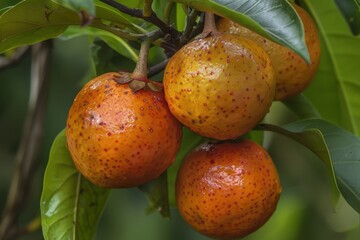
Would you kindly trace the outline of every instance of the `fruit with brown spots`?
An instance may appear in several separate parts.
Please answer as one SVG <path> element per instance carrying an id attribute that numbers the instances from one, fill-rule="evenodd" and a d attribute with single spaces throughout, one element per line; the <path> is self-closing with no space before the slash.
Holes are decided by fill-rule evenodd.
<path id="1" fill-rule="evenodd" d="M 68 147 L 76 167 L 88 180 L 101 187 L 116 188 L 133 187 L 144 183 L 157 177 L 167 169 L 175 159 L 179 147 L 181 136 L 181 127 L 179 122 L 171 115 L 164 97 L 163 91 L 157 92 L 143 89 L 135 92 L 130 89 L 128 84 L 119 84 L 113 79 L 130 73 L 107 73 L 88 82 L 77 95 L 70 109 L 67 121 L 66 134 Z"/>
<path id="2" fill-rule="evenodd" d="M 190 129 L 201 135 L 219 140 L 232 139 L 236 138 L 252 129 L 267 113 L 274 97 L 275 83 L 273 71 L 269 57 L 264 50 L 252 41 L 231 34 L 211 33 L 207 37 L 197 39 L 184 46 L 171 58 L 166 67 L 163 80 L 165 95 L 171 111 L 177 119 Z"/>
<path id="3" fill-rule="evenodd" d="M 273 213 L 276 207 L 281 191 L 281 187 L 277 171 L 268 153 L 259 145 L 249 140 L 242 140 L 242 142 L 234 143 L 204 144 L 199 147 L 189 154 L 184 160 L 178 173 L 176 185 L 176 198 L 178 209 L 185 220 L 194 228 L 202 234 L 215 238 L 224 239 L 241 238 L 253 232 L 263 225 L 270 217 Z"/>
<path id="4" fill-rule="evenodd" d="M 276 89 L 275 100 L 284 100 L 296 95 L 303 91 L 311 82 L 317 70 L 320 57 L 320 44 L 316 25 L 307 12 L 299 6 L 294 4 L 293 6 L 302 20 L 304 27 L 306 44 L 310 55 L 311 65 L 307 64 L 300 56 L 288 48 L 273 42 L 244 27 L 227 19 L 221 19 L 217 25 L 220 31 L 233 33 L 252 40 L 264 48 L 270 57 L 275 71 L 276 79 Z"/>

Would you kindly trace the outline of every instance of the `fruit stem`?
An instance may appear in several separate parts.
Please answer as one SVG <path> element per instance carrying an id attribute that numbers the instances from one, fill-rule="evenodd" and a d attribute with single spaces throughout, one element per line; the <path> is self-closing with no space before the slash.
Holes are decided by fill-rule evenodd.
<path id="1" fill-rule="evenodd" d="M 215 21 L 215 17 L 213 13 L 209 12 L 206 12 L 205 15 L 205 22 L 204 26 L 203 33 L 208 33 L 213 32 L 211 33 L 218 32 Z"/>
<path id="2" fill-rule="evenodd" d="M 147 64 L 148 52 L 151 45 L 151 41 L 148 39 L 144 39 L 146 40 L 142 41 L 139 54 L 139 58 L 134 70 L 131 76 L 133 79 L 142 80 L 144 81 L 147 80 Z"/>
<path id="3" fill-rule="evenodd" d="M 134 70 L 131 76 L 134 79 L 147 82 L 147 73 L 148 67 L 147 69 L 148 55 L 149 49 L 153 42 L 157 39 L 162 36 L 162 34 L 161 30 L 157 31 L 151 32 L 142 40 L 139 54 L 139 58 Z"/>

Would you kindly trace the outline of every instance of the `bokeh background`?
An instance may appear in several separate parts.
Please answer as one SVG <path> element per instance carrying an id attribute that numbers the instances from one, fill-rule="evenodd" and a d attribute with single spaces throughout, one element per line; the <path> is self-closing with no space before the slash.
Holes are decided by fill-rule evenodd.
<path id="1" fill-rule="evenodd" d="M 265 138 L 265 144 L 273 158 L 278 169 L 283 186 L 283 192 L 277 210 L 271 219 L 258 231 L 245 238 L 247 240 L 263 239 L 268 240 L 317 240 L 321 239 L 334 240 L 360 240 L 359 215 L 342 199 L 336 199 L 332 189 L 330 176 L 323 164 L 317 157 L 300 145 L 282 136 L 266 133 Z M 89 39 L 83 36 L 68 40 L 56 39 L 54 43 L 50 68 L 50 91 L 46 113 L 44 136 L 42 142 L 36 171 L 29 197 L 24 200 L 24 207 L 20 220 L 20 225 L 25 225 L 40 215 L 40 199 L 42 188 L 42 181 L 48 158 L 49 152 L 53 139 L 65 126 L 67 112 L 76 94 L 82 86 L 90 77 L 90 54 L 91 45 Z M 202 240 L 209 239 L 193 231 L 182 219 L 174 207 L 171 219 L 164 219 L 158 213 L 146 214 L 147 200 L 137 188 L 125 190 L 116 190 L 112 192 L 98 227 L 97 240 L 111 240 L 115 239 L 134 240 Z M 29 51 L 19 62 L 5 69 L 0 69 L 0 212 L 4 208 L 9 187 L 15 167 L 14 160 L 21 136 L 29 99 L 31 55 Z M 266 121 L 279 124 L 287 122 L 295 118 L 281 103 L 275 103 Z M 123 70 L 127 69 L 131 70 L 134 64 L 125 59 L 117 58 L 111 67 Z M 18 239 L 43 239 L 40 227 L 32 233 L 24 235 Z M 18 2 L 13 0 L 0 0 L 0 8 Z M 150 54 L 150 59 L 157 59 L 155 52 Z"/>

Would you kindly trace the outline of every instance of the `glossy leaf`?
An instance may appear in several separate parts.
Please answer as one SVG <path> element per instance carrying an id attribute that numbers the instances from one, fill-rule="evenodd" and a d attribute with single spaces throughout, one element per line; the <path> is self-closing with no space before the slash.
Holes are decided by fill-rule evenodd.
<path id="1" fill-rule="evenodd" d="M 176 7 L 176 26 L 179 31 L 183 31 L 185 29 L 186 23 L 185 18 L 186 20 L 186 13 L 183 5 L 179 4 L 177 4 Z"/>
<path id="2" fill-rule="evenodd" d="M 360 3 L 355 0 L 335 0 L 336 3 L 346 20 L 354 35 L 359 35 L 360 31 Z"/>
<path id="3" fill-rule="evenodd" d="M 174 1 L 186 4 L 202 11 L 209 11 L 221 16 L 226 17 L 243 25 L 259 33 L 260 34 L 292 49 L 306 60 L 309 62 L 309 56 L 304 38 L 303 26 L 298 16 L 289 2 L 282 0 L 269 0 L 265 1 L 251 0 L 174 0 Z"/>
<path id="4" fill-rule="evenodd" d="M 40 41 L 55 37 L 65 31 L 69 24 L 80 25 L 80 18 L 78 14 L 58 5 L 55 3 L 48 0 L 29 0 L 27 1 L 23 1 L 8 10 L 0 16 L 0 53 L 6 50 L 20 46 L 29 44 L 33 44 Z"/>
<path id="5" fill-rule="evenodd" d="M 138 33 L 142 33 L 146 32 L 146 29 L 141 26 L 143 22 L 136 18 L 135 18 L 123 13 L 116 9 L 110 6 L 109 5 L 99 1 L 94 1 L 96 13 L 96 17 L 101 19 L 104 20 L 110 21 L 112 23 L 109 25 L 116 25 L 118 28 L 130 30 L 133 32 Z M 133 4 L 137 1 L 132 1 Z"/>
<path id="6" fill-rule="evenodd" d="M 164 17 L 166 6 L 167 8 L 168 1 L 158 0 L 152 0 L 152 9 L 160 19 L 163 19 Z M 144 0 L 143 2 L 145 2 Z"/>
<path id="7" fill-rule="evenodd" d="M 183 133 L 181 145 L 180 149 L 177 155 L 176 161 L 175 162 L 168 170 L 168 175 L 169 195 L 169 199 L 170 205 L 175 206 L 176 202 L 175 197 L 175 186 L 177 173 L 183 160 L 188 153 L 193 149 L 198 146 L 202 143 L 206 141 L 207 139 L 193 132 L 187 128 L 183 126 Z"/>
<path id="8" fill-rule="evenodd" d="M 123 13 L 111 6 L 98 0 L 94 1 L 96 8 L 96 16 L 99 18 L 109 20 L 114 23 L 115 23 L 116 27 L 127 30 L 131 30 L 136 33 L 145 33 L 152 30 L 156 29 L 153 25 L 142 19 L 137 18 Z M 142 9 L 144 1 L 142 0 L 135 0 L 131 1 L 125 0 L 118 0 L 117 2 L 121 3 L 129 8 Z M 114 21 L 114 17 L 120 20 L 121 17 L 122 21 L 117 21 L 119 22 Z M 111 11 L 111 19 L 109 19 L 109 14 Z M 163 5 L 165 1 L 161 1 L 161 5 Z M 157 0 L 155 2 L 159 1 L 161 0 Z"/>
<path id="9" fill-rule="evenodd" d="M 158 211 L 163 217 L 170 218 L 170 209 L 168 197 L 167 171 L 159 177 L 149 182 L 139 186 L 139 188 L 145 195 L 148 200 L 150 205 L 148 209 L 148 212 Z"/>
<path id="10" fill-rule="evenodd" d="M 320 114 L 316 108 L 313 105 L 303 94 L 300 94 L 296 96 L 286 100 L 287 101 L 283 101 L 284 105 L 288 107 L 298 117 L 302 119 L 309 118 L 320 118 Z"/>
<path id="11" fill-rule="evenodd" d="M 12 8 L 12 6 L 7 6 L 9 7 L 6 7 L 2 9 L 0 9 L 0 16 L 5 12 Z"/>
<path id="12" fill-rule="evenodd" d="M 349 204 L 360 214 L 360 139 L 355 136 L 351 133 L 332 124 L 324 120 L 323 119 L 306 119 L 291 123 L 282 127 L 268 124 L 261 124 L 260 129 L 276 132 L 286 136 L 304 145 L 319 157 L 333 174 L 337 185 L 340 191 Z"/>
<path id="13" fill-rule="evenodd" d="M 61 6 L 50 0 L 26 0 L 10 8 L 1 11 L 0 22 L 0 53 L 4 51 L 24 45 L 30 45 L 47 39 L 54 38 L 61 34 L 70 26 L 79 26 L 85 24 L 86 20 L 83 15 L 69 9 Z M 114 38 L 119 42 L 119 36 L 110 37 L 112 29 L 115 35 L 120 35 L 111 26 L 101 22 L 98 19 L 109 21 L 108 24 L 110 23 L 117 26 L 117 29 L 125 29 L 133 33 L 143 33 L 147 31 L 140 26 L 136 24 L 140 21 L 122 13 L 108 5 L 100 2 L 95 3 L 97 21 L 91 22 L 92 26 L 102 29 L 108 29 L 108 33 L 101 32 L 101 34 L 110 45 L 114 46 Z M 84 32 L 91 31 L 84 28 Z M 78 6 L 82 6 L 80 2 Z M 134 54 L 130 57 L 134 58 Z M 119 50 L 119 47 L 114 48 Z M 126 57 L 130 56 L 125 54 Z M 127 52 L 129 49 L 125 49 Z"/>
<path id="14" fill-rule="evenodd" d="M 93 38 L 98 37 L 104 41 L 106 43 L 113 49 L 120 54 L 130 59 L 135 62 L 139 61 L 138 60 L 138 51 L 131 47 L 129 43 L 125 40 L 107 31 L 95 28 L 89 27 L 83 28 L 76 26 L 70 26 L 61 36 L 62 38 L 67 39 L 84 35 L 95 37 Z"/>
<path id="15" fill-rule="evenodd" d="M 322 117 L 331 121 L 360 136 L 360 100 L 359 96 L 360 88 L 360 69 L 357 63 L 360 63 L 360 38 L 352 35 L 344 19 L 333 1 L 321 0 L 313 1 L 307 0 L 301 2 L 308 10 L 312 15 L 317 23 L 321 40 L 321 58 L 319 68 L 314 80 L 306 91 L 305 94 L 318 110 Z"/>
<path id="16" fill-rule="evenodd" d="M 83 1 L 75 0 L 52 0 L 62 6 L 70 9 L 76 12 L 85 11 L 92 15 L 95 15 L 95 9 L 94 5 L 93 0 L 81 0 Z"/>
<path id="17" fill-rule="evenodd" d="M 95 40 L 91 46 L 91 53 L 94 70 L 97 76 L 107 72 L 116 71 L 125 71 L 129 72 L 133 70 L 135 66 L 135 62 L 132 61 L 116 52 L 105 43 L 103 41 Z"/>
<path id="18" fill-rule="evenodd" d="M 111 190 L 97 187 L 85 179 L 76 169 L 67 148 L 66 143 L 65 131 L 61 131 L 53 143 L 50 153 L 49 161 L 45 172 L 44 179 L 43 190 L 41 198 L 41 216 L 43 235 L 46 240 L 51 240 L 56 239 L 60 240 L 70 239 L 74 240 L 79 239 L 94 239 L 96 231 L 96 226 L 102 213 L 106 201 Z"/>

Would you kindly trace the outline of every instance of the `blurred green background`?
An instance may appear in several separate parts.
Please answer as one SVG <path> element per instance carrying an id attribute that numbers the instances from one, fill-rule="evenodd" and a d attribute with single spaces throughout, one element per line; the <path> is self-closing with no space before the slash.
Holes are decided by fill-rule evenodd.
<path id="1" fill-rule="evenodd" d="M 250 240 L 260 239 L 277 240 L 316 240 L 320 239 L 335 240 L 360 240 L 359 216 L 342 198 L 337 202 L 331 188 L 331 179 L 322 162 L 306 149 L 294 142 L 279 135 L 266 133 L 265 138 L 265 145 L 270 152 L 278 168 L 283 187 L 283 192 L 277 210 L 271 219 L 260 230 L 243 239 Z M 25 225 L 35 218 L 39 217 L 40 212 L 39 207 L 43 176 L 46 165 L 51 144 L 58 132 L 64 128 L 68 110 L 77 92 L 85 81 L 89 80 L 90 64 L 90 42 L 85 36 L 69 40 L 55 39 L 50 70 L 50 79 L 51 83 L 46 115 L 44 136 L 39 157 L 39 164 L 29 197 L 25 199 L 24 210 L 20 218 L 20 225 Z M 137 188 L 128 190 L 114 190 L 109 199 L 98 229 L 97 240 L 110 240 L 114 239 L 135 240 L 202 240 L 209 239 L 193 231 L 182 219 L 174 208 L 171 219 L 163 219 L 158 213 L 145 214 L 147 202 L 143 194 Z M 0 70 L 0 183 L 0 212 L 5 205 L 8 189 L 15 166 L 14 160 L 21 135 L 26 113 L 29 95 L 31 56 L 29 51 L 20 62 L 8 68 Z M 274 123 L 282 123 L 287 122 L 295 117 L 280 103 L 274 103 L 267 121 Z M 119 69 L 130 69 L 134 66 L 124 59 L 117 59 L 115 67 Z M 36 232 L 25 235 L 18 239 L 43 239 L 40 228 Z M 17 1 L 1 0 L 0 8 Z M 156 59 L 156 53 L 152 53 L 151 59 Z"/>

